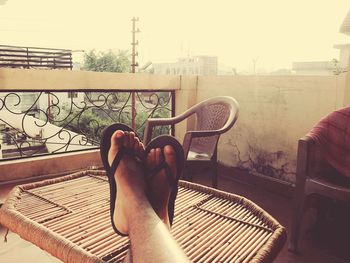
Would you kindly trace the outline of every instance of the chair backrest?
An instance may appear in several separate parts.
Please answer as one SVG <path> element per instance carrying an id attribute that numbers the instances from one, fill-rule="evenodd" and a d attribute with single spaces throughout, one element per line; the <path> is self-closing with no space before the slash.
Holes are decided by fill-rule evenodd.
<path id="1" fill-rule="evenodd" d="M 210 157 L 214 154 L 218 141 L 220 134 L 227 131 L 228 129 L 232 127 L 238 116 L 238 103 L 234 99 L 230 97 L 223 96 L 221 97 L 215 97 L 202 102 L 194 106 L 195 108 L 196 123 L 195 128 L 196 131 L 218 131 L 215 135 L 207 137 L 203 137 L 193 138 L 190 146 L 190 150 L 199 153 L 203 153 Z M 226 125 L 226 129 L 221 129 L 225 127 Z"/>
<path id="2" fill-rule="evenodd" d="M 310 145 L 308 150 L 307 167 L 307 171 L 308 171 L 307 175 L 310 177 L 316 177 L 323 176 L 329 174 L 331 174 L 334 169 L 328 162 L 324 155 L 323 151 L 319 144 L 315 143 Z"/>
<path id="3" fill-rule="evenodd" d="M 315 170 L 319 170 L 317 163 L 321 163 L 322 167 L 322 160 L 323 158 L 333 167 L 340 173 L 345 176 L 350 177 L 350 106 L 333 112 L 325 117 L 311 130 L 307 136 L 311 137 L 316 143 L 316 149 L 320 152 L 316 155 L 318 160 L 317 159 Z"/>

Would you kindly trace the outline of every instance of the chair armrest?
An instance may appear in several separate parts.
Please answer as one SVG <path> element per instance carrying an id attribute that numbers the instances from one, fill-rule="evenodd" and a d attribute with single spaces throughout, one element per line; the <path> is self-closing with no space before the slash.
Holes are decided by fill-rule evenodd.
<path id="1" fill-rule="evenodd" d="M 152 132 L 154 127 L 159 126 L 169 125 L 173 125 L 182 121 L 190 116 L 196 112 L 194 111 L 187 110 L 186 112 L 175 117 L 167 118 L 151 118 L 147 120 L 145 126 L 144 139 L 143 141 L 145 145 L 148 144 L 152 137 Z"/>
<path id="2" fill-rule="evenodd" d="M 223 133 L 222 129 L 217 129 L 219 130 L 209 130 L 193 131 L 187 131 L 186 133 L 190 134 L 191 136 L 191 137 L 195 138 L 200 137 L 208 137 L 221 134 L 222 133 Z"/>
<path id="3" fill-rule="evenodd" d="M 151 140 L 153 127 L 163 125 L 173 125 L 182 121 L 190 116 L 195 113 L 202 107 L 207 104 L 210 104 L 209 100 L 206 100 L 194 106 L 187 110 L 183 113 L 175 117 L 169 118 L 160 118 L 148 119 L 145 126 L 144 139 L 143 141 L 145 145 Z M 189 131 L 191 138 L 189 141 L 191 141 L 193 137 L 207 137 L 221 134 L 229 130 L 235 123 L 238 117 L 239 113 L 239 107 L 238 102 L 234 99 L 230 97 L 221 96 L 221 97 L 214 98 L 214 100 L 222 101 L 226 101 L 230 106 L 231 110 L 230 109 L 230 114 L 225 124 L 222 128 L 215 130 Z M 210 101 L 214 101 L 212 98 Z"/>

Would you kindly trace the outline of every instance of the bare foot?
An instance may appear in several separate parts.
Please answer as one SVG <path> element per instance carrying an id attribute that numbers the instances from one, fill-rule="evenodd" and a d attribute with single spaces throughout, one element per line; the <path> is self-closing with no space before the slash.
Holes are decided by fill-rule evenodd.
<path id="1" fill-rule="evenodd" d="M 148 200 L 145 194 L 146 188 L 146 184 L 144 178 L 144 172 L 141 167 L 132 156 L 125 154 L 121 160 L 114 175 L 115 177 L 117 188 L 117 192 L 115 204 L 115 208 L 113 218 L 114 223 L 119 232 L 125 234 L 129 234 L 128 219 L 128 208 L 131 205 L 137 205 L 144 200 Z M 123 147 L 135 153 L 136 155 L 141 156 L 144 154 L 144 149 L 143 145 L 133 132 L 127 132 L 118 130 L 111 136 L 111 146 L 108 155 L 108 160 L 110 167 L 114 159 L 119 150 Z"/>
<path id="2" fill-rule="evenodd" d="M 171 191 L 171 186 L 168 178 L 163 168 L 158 174 L 154 175 L 149 182 L 149 200 L 154 210 L 162 221 L 164 222 L 166 226 L 170 229 L 170 224 L 168 212 L 168 207 L 169 199 Z M 164 147 L 164 155 L 165 161 L 169 166 L 171 171 L 171 175 L 175 178 L 177 173 L 176 168 L 176 155 L 174 150 L 172 146 L 168 145 Z M 151 170 L 155 167 L 162 162 L 161 155 L 161 148 L 157 148 L 150 151 L 147 156 L 147 165 Z"/>

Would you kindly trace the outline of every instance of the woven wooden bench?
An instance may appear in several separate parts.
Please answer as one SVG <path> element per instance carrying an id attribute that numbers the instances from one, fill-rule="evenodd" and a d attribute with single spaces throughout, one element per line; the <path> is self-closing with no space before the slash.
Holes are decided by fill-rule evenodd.
<path id="1" fill-rule="evenodd" d="M 109 210 L 109 188 L 105 171 L 87 170 L 63 177 L 20 186 L 13 189 L 8 199 L 0 210 L 0 223 L 14 232 L 65 262 L 121 262 L 125 256 L 129 246 L 129 241 L 127 237 L 121 237 L 114 233 L 110 223 Z M 195 184 L 180 181 L 172 233 L 189 258 L 194 262 L 272 262 L 284 244 L 286 237 L 285 229 L 267 213 L 252 202 L 242 197 Z"/>

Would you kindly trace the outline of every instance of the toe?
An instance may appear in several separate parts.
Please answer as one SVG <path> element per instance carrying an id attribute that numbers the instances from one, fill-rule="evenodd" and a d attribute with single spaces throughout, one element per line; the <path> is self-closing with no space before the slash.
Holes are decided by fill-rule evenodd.
<path id="1" fill-rule="evenodd" d="M 124 132 L 122 130 L 118 130 L 115 132 L 114 133 L 111 138 L 111 148 L 114 147 L 118 148 L 122 145 L 124 137 Z"/>
<path id="2" fill-rule="evenodd" d="M 156 164 L 160 164 L 161 160 L 161 149 L 160 148 L 156 148 L 155 153 L 155 158 Z"/>
<path id="3" fill-rule="evenodd" d="M 121 130 L 117 130 L 111 137 L 111 144 L 110 149 L 108 153 L 108 160 L 110 164 L 111 164 L 115 156 L 119 150 L 119 148 L 123 145 L 125 137 L 124 135 L 125 135 L 123 131 Z"/>
<path id="4" fill-rule="evenodd" d="M 141 142 L 139 142 L 139 150 L 144 152 L 145 150 L 144 144 Z"/>
<path id="5" fill-rule="evenodd" d="M 171 170 L 173 175 L 176 175 L 176 155 L 174 150 L 172 146 L 168 145 L 164 147 L 164 151 L 165 161 L 169 166 Z"/>
<path id="6" fill-rule="evenodd" d="M 124 142 L 123 140 L 124 146 L 125 148 L 129 148 L 130 142 L 129 132 L 124 132 L 125 136 L 124 137 Z"/>
<path id="7" fill-rule="evenodd" d="M 136 153 L 139 153 L 140 145 L 140 141 L 138 137 L 135 137 L 134 140 L 133 144 L 133 148 Z"/>
<path id="8" fill-rule="evenodd" d="M 145 154 L 145 150 L 144 146 L 142 142 L 139 143 L 139 147 L 138 151 L 141 156 L 144 156 Z"/>
<path id="9" fill-rule="evenodd" d="M 134 132 L 130 132 L 129 135 L 129 145 L 128 145 L 130 149 L 134 149 L 135 141 L 135 134 Z"/>
<path id="10" fill-rule="evenodd" d="M 147 163 L 148 167 L 152 169 L 155 165 L 155 149 L 151 149 L 147 156 Z"/>
<path id="11" fill-rule="evenodd" d="M 167 144 L 164 148 L 164 152 L 165 156 L 168 156 L 170 158 L 174 158 L 176 157 L 175 152 L 172 146 L 168 145 Z M 176 160 L 174 159 L 173 159 L 174 161 Z"/>

